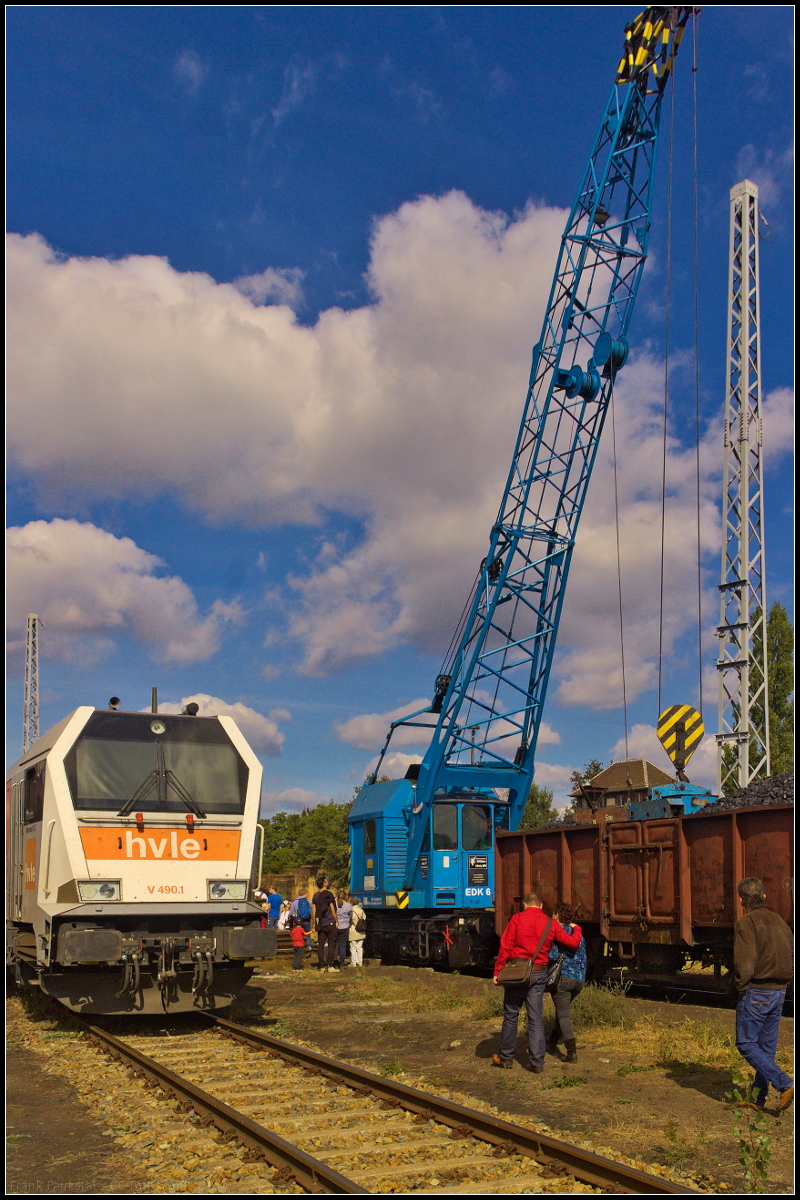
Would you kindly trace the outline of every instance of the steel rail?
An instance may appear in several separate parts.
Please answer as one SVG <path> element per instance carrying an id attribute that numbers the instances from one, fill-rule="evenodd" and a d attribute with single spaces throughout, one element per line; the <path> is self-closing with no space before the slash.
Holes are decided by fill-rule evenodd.
<path id="1" fill-rule="evenodd" d="M 286 1182 L 296 1181 L 310 1193 L 343 1194 L 370 1194 L 364 1188 L 207 1092 L 124 1042 L 96 1026 L 88 1026 L 90 1040 L 111 1056 L 128 1063 L 138 1073 L 197 1112 L 207 1125 L 214 1125 L 224 1134 L 233 1135 L 253 1152 L 281 1171 Z"/>
<path id="2" fill-rule="evenodd" d="M 464 1136 L 475 1136 L 504 1150 L 531 1158 L 555 1174 L 568 1174 L 583 1182 L 608 1190 L 632 1194 L 702 1194 L 695 1190 L 657 1177 L 558 1140 L 454 1103 L 272 1036 L 250 1029 L 209 1013 L 204 1013 L 222 1033 L 240 1043 L 253 1046 L 337 1083 L 353 1087 L 362 1094 L 368 1093 L 385 1103 L 424 1115 L 458 1131 Z"/>

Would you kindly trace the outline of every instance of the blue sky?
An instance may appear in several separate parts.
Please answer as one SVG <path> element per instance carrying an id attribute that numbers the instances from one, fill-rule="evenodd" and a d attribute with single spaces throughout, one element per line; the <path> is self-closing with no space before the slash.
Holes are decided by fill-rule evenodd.
<path id="1" fill-rule="evenodd" d="M 272 8 L 236 7 L 13 7 L 7 10 L 8 123 L 10 552 L 8 757 L 19 753 L 24 613 L 42 614 L 41 728 L 79 704 L 145 706 L 153 684 L 166 704 L 202 694 L 208 712 L 232 706 L 264 759 L 266 810 L 349 796 L 377 749 L 383 716 L 429 695 L 499 503 L 560 233 L 608 96 L 631 7 Z M 792 8 L 708 6 L 698 23 L 698 111 L 705 721 L 716 729 L 715 644 L 729 188 L 744 176 L 758 182 L 767 226 L 761 245 L 768 595 L 792 608 Z M 649 753 L 656 714 L 658 407 L 662 403 L 669 119 L 664 118 L 650 259 L 631 328 L 633 354 L 618 393 L 619 479 L 631 753 Z M 569 586 L 537 775 L 563 798 L 570 768 L 623 753 L 610 449 L 601 448 Z M 696 701 L 698 672 L 693 584 L 693 271 L 691 39 L 679 52 L 675 96 L 665 701 Z M 711 746 L 694 763 L 704 783 L 711 768 Z"/>

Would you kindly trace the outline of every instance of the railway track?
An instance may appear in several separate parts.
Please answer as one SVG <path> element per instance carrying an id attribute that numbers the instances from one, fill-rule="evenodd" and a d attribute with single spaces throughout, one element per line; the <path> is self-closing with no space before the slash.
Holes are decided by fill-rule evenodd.
<path id="1" fill-rule="evenodd" d="M 165 1098 L 175 1099 L 186 1112 L 192 1108 L 206 1126 L 216 1126 L 224 1140 L 237 1140 L 246 1147 L 251 1160 L 263 1159 L 274 1168 L 273 1182 L 315 1194 L 384 1194 L 393 1191 L 417 1195 L 477 1195 L 520 1194 L 571 1189 L 570 1184 L 587 1185 L 611 1194 L 698 1194 L 693 1190 L 548 1137 L 218 1017 L 209 1017 L 209 1029 L 181 1036 L 133 1036 L 124 1041 L 93 1025 L 86 1029 L 96 1048 L 121 1062 Z"/>

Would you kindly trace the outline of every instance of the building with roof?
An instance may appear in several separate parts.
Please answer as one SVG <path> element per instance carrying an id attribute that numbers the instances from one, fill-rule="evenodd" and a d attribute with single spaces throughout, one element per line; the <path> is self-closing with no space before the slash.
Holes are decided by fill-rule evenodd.
<path id="1" fill-rule="evenodd" d="M 588 781 L 575 788 L 570 794 L 574 807 L 575 817 L 579 820 L 606 819 L 621 819 L 627 815 L 627 806 L 633 802 L 642 802 L 648 800 L 648 788 L 674 784 L 674 778 L 647 760 L 641 758 L 615 762 Z"/>

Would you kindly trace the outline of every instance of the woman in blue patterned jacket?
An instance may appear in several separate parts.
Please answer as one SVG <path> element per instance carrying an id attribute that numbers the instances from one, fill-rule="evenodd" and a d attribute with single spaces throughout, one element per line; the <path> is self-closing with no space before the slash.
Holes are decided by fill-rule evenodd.
<path id="1" fill-rule="evenodd" d="M 587 961 L 585 941 L 582 937 L 577 949 L 565 949 L 554 942 L 550 951 L 550 959 L 554 960 L 563 955 L 561 980 L 553 997 L 556 1011 L 555 1024 L 546 1044 L 547 1053 L 558 1055 L 558 1042 L 564 1039 L 567 1062 L 577 1062 L 576 1042 L 571 1015 L 571 1003 L 583 988 L 585 982 Z M 572 933 L 574 912 L 570 905 L 562 904 L 554 916 L 566 933 Z"/>

